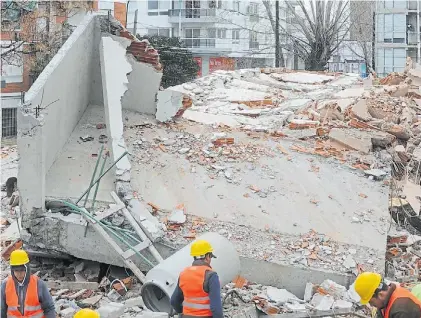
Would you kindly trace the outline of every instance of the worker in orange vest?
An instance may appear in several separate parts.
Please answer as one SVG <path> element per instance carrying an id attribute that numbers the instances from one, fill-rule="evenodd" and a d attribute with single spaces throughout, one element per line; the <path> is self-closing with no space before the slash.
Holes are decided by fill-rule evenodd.
<path id="1" fill-rule="evenodd" d="M 2 282 L 1 287 L 1 318 L 13 318 L 17 317 L 34 318 L 56 318 L 54 302 L 45 283 L 36 276 L 30 274 L 29 261 L 28 254 L 23 250 L 16 250 L 11 253 L 10 259 L 11 275 Z"/>
<path id="2" fill-rule="evenodd" d="M 211 263 L 211 259 L 216 257 L 213 253 L 213 249 L 210 243 L 204 240 L 198 240 L 192 243 L 190 255 L 194 258 L 192 265 L 184 269 L 181 273 L 175 290 L 171 298 L 171 305 L 177 313 L 182 313 L 183 318 L 208 317 L 219 318 L 223 318 L 223 314 L 221 297 L 220 284 L 219 278 L 216 272 L 212 270 Z"/>
<path id="3" fill-rule="evenodd" d="M 408 290 L 394 283 L 388 284 L 385 283 L 380 274 L 369 272 L 362 272 L 357 278 L 354 285 L 355 286 L 355 290 L 360 297 L 361 304 L 369 304 L 377 309 L 377 316 L 387 318 L 421 318 L 421 301 Z"/>

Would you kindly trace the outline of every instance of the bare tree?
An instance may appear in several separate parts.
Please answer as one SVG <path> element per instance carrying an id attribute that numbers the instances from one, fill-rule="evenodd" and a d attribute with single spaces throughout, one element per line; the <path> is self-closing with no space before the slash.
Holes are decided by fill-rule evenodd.
<path id="1" fill-rule="evenodd" d="M 68 19 L 82 10 L 85 11 L 92 9 L 89 1 L 24 1 L 8 1 L 2 2 L 1 13 L 1 26 L 3 35 L 6 35 L 6 40 L 2 38 L 1 51 L 1 60 L 2 70 L 5 65 L 11 65 L 20 66 L 25 63 L 29 68 L 33 79 L 37 77 L 60 48 L 72 31 L 72 27 L 68 23 Z"/>
<path id="2" fill-rule="evenodd" d="M 350 16 L 350 41 L 347 41 L 346 45 L 357 57 L 363 60 L 367 67 L 367 69 L 373 69 L 373 55 L 374 25 L 374 9 L 375 3 L 371 1 L 356 1 L 350 0 L 350 9 L 352 13 Z"/>
<path id="3" fill-rule="evenodd" d="M 283 30 L 288 37 L 295 54 L 304 62 L 306 70 L 325 70 L 327 64 L 332 55 L 338 48 L 349 33 L 350 24 L 349 13 L 349 1 L 336 1 L 330 0 L 326 1 L 314 0 L 307 1 L 303 0 L 297 0 L 293 2 L 285 1 L 291 15 L 291 24 L 288 24 L 289 28 Z"/>

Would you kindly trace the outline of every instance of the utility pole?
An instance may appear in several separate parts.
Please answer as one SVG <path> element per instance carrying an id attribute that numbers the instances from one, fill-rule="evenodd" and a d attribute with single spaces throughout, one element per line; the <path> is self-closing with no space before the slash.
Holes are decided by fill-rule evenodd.
<path id="1" fill-rule="evenodd" d="M 134 22 L 134 26 L 133 33 L 136 38 L 137 32 L 137 23 L 138 13 L 138 9 L 135 10 Z"/>
<path id="2" fill-rule="evenodd" d="M 276 0 L 275 3 L 275 67 L 280 67 L 280 42 L 279 27 L 279 0 Z"/>
<path id="3" fill-rule="evenodd" d="M 182 30 L 181 25 L 182 9 L 182 0 L 179 0 L 179 13 L 178 30 L 178 36 L 181 40 L 182 35 L 181 34 Z"/>

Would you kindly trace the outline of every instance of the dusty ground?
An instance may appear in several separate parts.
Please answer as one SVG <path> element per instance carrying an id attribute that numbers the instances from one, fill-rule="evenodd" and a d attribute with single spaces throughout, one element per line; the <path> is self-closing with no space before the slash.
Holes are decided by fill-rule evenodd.
<path id="1" fill-rule="evenodd" d="M 383 264 L 388 220 L 387 203 L 388 187 L 382 182 L 370 180 L 361 173 L 334 159 L 301 154 L 288 149 L 294 144 L 306 145 L 312 141 L 304 142 L 294 138 L 265 138 L 265 134 L 254 134 L 255 139 L 240 131 L 227 131 L 227 137 L 234 137 L 237 153 L 225 155 L 223 147 L 211 163 L 204 162 L 200 154 L 205 146 L 209 144 L 213 134 L 224 130 L 185 121 L 172 126 L 155 125 L 152 119 L 130 112 L 125 112 L 125 139 L 131 153 L 132 173 L 132 186 L 141 198 L 156 205 L 164 211 L 170 211 L 180 204 L 184 204 L 187 214 L 206 219 L 205 230 L 216 230 L 237 242 L 237 247 L 242 255 L 286 263 L 299 263 L 312 266 L 330 268 L 347 270 L 342 264 L 348 253 L 343 253 L 351 247 L 352 258 L 360 262 L 382 268 Z M 290 243 L 299 241 L 302 235 L 312 230 L 337 245 L 332 253 L 326 252 L 327 262 L 313 262 L 306 257 L 309 251 L 300 250 L 291 254 L 287 247 Z"/>

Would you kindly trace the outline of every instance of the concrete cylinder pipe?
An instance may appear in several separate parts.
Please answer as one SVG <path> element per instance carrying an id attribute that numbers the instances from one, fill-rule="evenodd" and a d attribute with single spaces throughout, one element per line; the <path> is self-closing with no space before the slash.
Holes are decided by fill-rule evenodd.
<path id="1" fill-rule="evenodd" d="M 191 265 L 193 259 L 190 255 L 190 248 L 192 243 L 186 246 L 174 254 L 163 261 L 148 272 L 146 276 L 146 281 L 142 288 L 141 293 L 144 302 L 147 308 L 155 312 L 165 312 L 170 313 L 171 307 L 170 302 L 170 298 L 177 285 L 179 274 L 187 267 Z M 218 274 L 222 286 L 232 281 L 240 271 L 240 260 L 238 254 L 233 245 L 228 239 L 216 233 L 211 232 L 203 235 L 198 238 L 209 241 L 214 249 L 214 253 L 217 258 L 212 259 L 211 266 Z"/>

